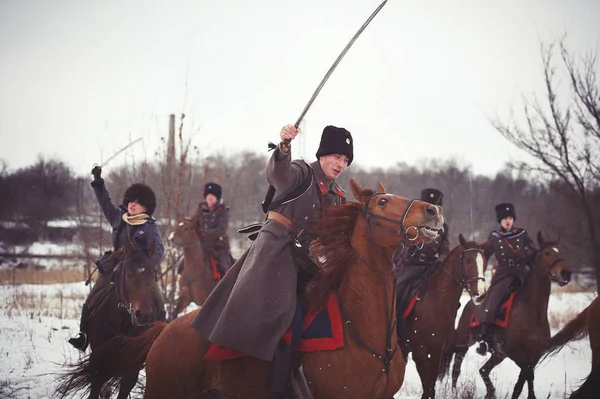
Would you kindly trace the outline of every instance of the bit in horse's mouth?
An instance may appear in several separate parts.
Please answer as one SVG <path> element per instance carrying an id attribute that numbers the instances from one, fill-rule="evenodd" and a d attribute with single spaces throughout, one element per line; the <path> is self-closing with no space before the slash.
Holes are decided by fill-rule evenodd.
<path id="1" fill-rule="evenodd" d="M 439 233 L 441 229 L 431 227 L 427 226 L 419 226 L 419 231 L 425 236 L 433 239 L 437 238 Z"/>

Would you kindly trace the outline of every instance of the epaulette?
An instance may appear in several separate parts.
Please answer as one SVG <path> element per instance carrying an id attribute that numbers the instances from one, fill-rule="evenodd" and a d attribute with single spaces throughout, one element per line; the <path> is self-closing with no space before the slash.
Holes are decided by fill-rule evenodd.
<path id="1" fill-rule="evenodd" d="M 341 198 L 346 199 L 346 192 L 338 185 L 340 184 L 335 183 L 335 188 L 336 192 Z"/>

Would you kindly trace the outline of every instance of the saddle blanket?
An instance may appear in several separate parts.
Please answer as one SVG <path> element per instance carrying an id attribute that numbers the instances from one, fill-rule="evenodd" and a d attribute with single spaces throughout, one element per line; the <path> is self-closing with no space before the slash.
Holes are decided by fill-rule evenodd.
<path id="1" fill-rule="evenodd" d="M 403 319 L 406 319 L 410 314 L 414 308 L 414 307 L 416 303 L 418 299 L 419 301 L 419 291 L 417 291 L 410 301 L 406 309 L 403 311 L 402 316 Z"/>
<path id="2" fill-rule="evenodd" d="M 509 321 L 510 315 L 514 301 L 515 296 L 518 291 L 513 291 L 508 297 L 501 305 L 498 311 L 495 319 L 494 324 L 502 328 L 507 328 Z M 480 322 L 474 314 L 472 314 L 469 325 L 471 327 L 476 327 L 480 325 Z"/>
<path id="3" fill-rule="evenodd" d="M 330 351 L 344 347 L 344 342 L 342 324 L 342 319 L 340 311 L 338 299 L 335 294 L 330 293 L 325 308 L 318 312 L 309 311 L 297 305 L 295 319 L 301 317 L 302 323 L 292 323 L 292 326 L 285 333 L 282 338 L 286 344 L 291 345 L 292 342 L 297 342 L 296 347 L 296 351 L 303 352 Z M 203 357 L 207 359 L 220 360 L 227 360 L 247 356 L 245 353 L 232 349 L 219 346 L 211 342 L 208 352 Z"/>

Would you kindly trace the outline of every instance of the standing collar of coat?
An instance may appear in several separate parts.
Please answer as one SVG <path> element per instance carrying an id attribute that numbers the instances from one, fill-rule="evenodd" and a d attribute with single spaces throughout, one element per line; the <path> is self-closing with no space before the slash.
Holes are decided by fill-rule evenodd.
<path id="1" fill-rule="evenodd" d="M 309 164 L 313 171 L 321 192 L 324 197 L 329 190 L 335 193 L 342 198 L 346 198 L 344 190 L 339 186 L 335 180 L 328 180 L 325 175 L 320 164 L 319 160 Z"/>

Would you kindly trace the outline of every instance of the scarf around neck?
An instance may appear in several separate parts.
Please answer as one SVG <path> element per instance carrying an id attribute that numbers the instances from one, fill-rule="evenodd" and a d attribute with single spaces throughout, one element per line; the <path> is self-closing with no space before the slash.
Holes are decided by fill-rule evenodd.
<path id="1" fill-rule="evenodd" d="M 145 213 L 141 213 L 133 216 L 128 214 L 129 213 L 123 213 L 122 218 L 125 223 L 135 226 L 140 225 L 147 223 L 150 216 Z"/>

